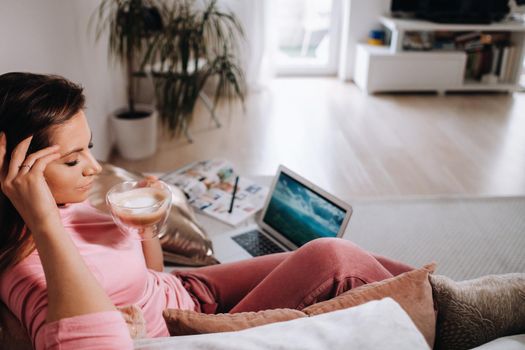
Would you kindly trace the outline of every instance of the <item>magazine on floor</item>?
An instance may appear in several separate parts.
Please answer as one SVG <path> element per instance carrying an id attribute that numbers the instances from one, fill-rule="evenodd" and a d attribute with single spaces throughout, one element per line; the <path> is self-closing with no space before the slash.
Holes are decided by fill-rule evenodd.
<path id="1" fill-rule="evenodd" d="M 228 224 L 235 226 L 252 216 L 263 207 L 265 199 L 268 193 L 268 188 L 239 175 L 235 197 L 231 213 L 229 212 L 237 176 L 232 164 L 226 160 L 220 159 L 214 159 L 196 162 L 162 176 L 162 180 L 181 189 L 186 195 L 191 205 L 202 212 Z"/>

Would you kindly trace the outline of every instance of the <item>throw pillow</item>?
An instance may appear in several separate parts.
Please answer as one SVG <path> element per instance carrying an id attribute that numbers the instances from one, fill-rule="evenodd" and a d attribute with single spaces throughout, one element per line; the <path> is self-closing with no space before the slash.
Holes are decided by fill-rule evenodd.
<path id="1" fill-rule="evenodd" d="M 470 349 L 500 337 L 515 334 L 525 333 L 525 273 L 516 273 L 512 274 L 487 276 L 472 280 L 457 282 L 443 276 L 429 276 L 438 309 L 435 349 Z"/>
<path id="2" fill-rule="evenodd" d="M 414 350 L 429 349 L 424 338 L 405 311 L 394 301 L 390 298 L 386 298 L 380 301 L 372 301 L 362 305 L 317 316 L 300 318 L 286 322 L 280 322 L 234 332 L 228 332 L 177 337 L 172 337 L 141 339 L 134 342 L 134 350 L 189 350 L 202 349 L 225 350 L 271 350 L 275 349 L 298 350 L 346 350 L 350 349 L 367 350 L 388 349 Z"/>
<path id="3" fill-rule="evenodd" d="M 272 323 L 291 320 L 308 316 L 300 311 L 292 309 L 281 309 L 265 310 L 257 312 L 247 312 L 231 314 L 208 314 L 200 313 L 190 310 L 168 309 L 163 312 L 163 314 L 171 336 L 182 335 L 189 335 L 210 333 L 235 331 Z"/>
<path id="4" fill-rule="evenodd" d="M 332 299 L 312 305 L 302 310 L 305 313 L 310 316 L 316 315 L 339 309 L 347 308 L 363 304 L 369 301 L 382 299 L 386 297 L 391 297 L 406 311 L 425 338 L 430 347 L 433 347 L 435 336 L 436 318 L 431 286 L 429 282 L 429 274 L 433 273 L 435 269 L 435 264 L 430 264 L 421 268 L 404 273 L 389 279 L 368 284 L 348 291 Z"/>
<path id="5" fill-rule="evenodd" d="M 419 269 L 407 272 L 392 278 L 362 286 L 346 292 L 333 299 L 312 305 L 300 311 L 292 309 L 286 309 L 266 310 L 258 312 L 249 312 L 230 314 L 206 314 L 188 310 L 168 309 L 163 312 L 169 331 L 172 336 L 210 333 L 240 330 L 270 323 L 290 320 L 302 317 L 315 315 L 359 305 L 372 300 L 379 300 L 389 296 L 400 304 L 403 309 L 407 312 L 430 345 L 434 343 L 435 327 L 435 315 L 432 298 L 432 292 L 428 278 L 428 274 L 434 271 L 435 265 L 431 264 Z"/>

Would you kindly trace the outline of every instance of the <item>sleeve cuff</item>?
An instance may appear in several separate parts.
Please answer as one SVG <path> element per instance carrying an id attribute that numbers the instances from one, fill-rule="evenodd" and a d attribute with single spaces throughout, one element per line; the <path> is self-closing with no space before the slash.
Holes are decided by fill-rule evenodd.
<path id="1" fill-rule="evenodd" d="M 128 328 L 120 312 L 118 311 L 105 311 L 61 319 L 44 325 L 44 338 L 45 344 L 44 349 L 76 350 L 83 349 L 133 349 L 133 343 L 129 333 Z"/>

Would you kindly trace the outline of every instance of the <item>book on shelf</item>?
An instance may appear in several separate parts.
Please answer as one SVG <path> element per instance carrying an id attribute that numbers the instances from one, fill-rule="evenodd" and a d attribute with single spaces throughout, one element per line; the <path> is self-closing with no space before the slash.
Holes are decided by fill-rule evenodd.
<path id="1" fill-rule="evenodd" d="M 246 220 L 262 208 L 268 192 L 268 188 L 244 177 L 240 176 L 236 186 L 238 190 L 234 191 L 236 179 L 238 175 L 230 162 L 222 159 L 207 160 L 195 162 L 162 176 L 160 180 L 177 187 L 183 191 L 193 207 L 201 212 L 233 226 L 237 225 Z M 232 196 L 235 191 L 233 210 L 229 212 Z"/>
<path id="2" fill-rule="evenodd" d="M 509 58 L 510 52 L 509 47 L 506 47 L 502 48 L 503 51 L 501 64 L 499 73 L 498 74 L 499 80 L 500 82 L 504 82 L 505 80 L 508 68 Z"/>
<path id="3" fill-rule="evenodd" d="M 475 31 L 476 32 L 457 33 L 454 37 L 454 39 L 457 45 L 461 45 L 467 42 L 478 40 L 479 40 L 480 36 L 481 36 L 481 32 Z"/>
<path id="4" fill-rule="evenodd" d="M 519 62 L 518 61 L 519 52 L 515 46 L 507 46 L 502 49 L 501 60 L 499 70 L 497 71 L 497 75 L 500 83 L 511 83 L 514 81 L 515 77 L 516 66 Z"/>
<path id="5" fill-rule="evenodd" d="M 511 83 L 514 79 L 515 67 L 517 63 L 517 48 L 512 44 L 509 32 L 501 32 L 485 33 L 473 32 L 459 35 L 456 39 L 457 48 L 466 51 L 467 57 L 467 62 L 465 72 L 465 79 L 473 81 L 478 81 L 489 84 L 506 83 Z"/>
<path id="6" fill-rule="evenodd" d="M 472 80 L 481 80 L 482 77 L 487 74 L 490 74 L 493 64 L 493 52 L 492 48 L 488 45 L 484 45 L 480 47 L 466 51 L 467 57 L 466 74 L 466 78 Z"/>
<path id="7" fill-rule="evenodd" d="M 498 72 L 499 54 L 500 50 L 495 46 L 493 45 L 491 48 L 491 63 L 490 74 L 497 76 Z"/>
<path id="8" fill-rule="evenodd" d="M 506 70 L 503 73 L 502 71 L 501 82 L 509 83 L 513 82 L 515 69 L 518 60 L 517 49 L 515 46 L 509 46 L 508 48 L 507 46 L 508 53 Z"/>

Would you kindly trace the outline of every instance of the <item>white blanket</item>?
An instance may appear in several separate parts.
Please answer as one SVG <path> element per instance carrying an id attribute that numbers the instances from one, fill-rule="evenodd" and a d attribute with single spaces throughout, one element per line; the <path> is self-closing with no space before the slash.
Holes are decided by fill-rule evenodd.
<path id="1" fill-rule="evenodd" d="M 303 318 L 290 321 L 271 324 L 235 332 L 161 338 L 139 340 L 135 342 L 135 349 L 148 350 L 171 350 L 198 349 L 221 350 L 272 349 L 299 349 L 303 350 L 336 349 L 360 349 L 364 350 L 375 349 L 429 349 L 422 335 L 405 312 L 396 302 L 389 298 L 378 301 L 374 301 L 355 307 L 307 318 Z"/>

